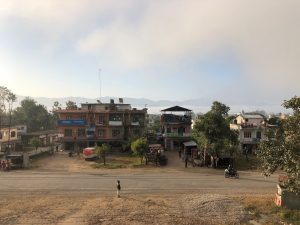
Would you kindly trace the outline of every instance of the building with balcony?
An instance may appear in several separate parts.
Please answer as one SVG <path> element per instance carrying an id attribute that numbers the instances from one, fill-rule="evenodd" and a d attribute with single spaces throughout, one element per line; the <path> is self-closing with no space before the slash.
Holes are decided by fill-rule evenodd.
<path id="1" fill-rule="evenodd" d="M 172 150 L 181 148 L 183 144 L 183 142 L 189 141 L 191 138 L 191 134 L 192 130 L 191 127 L 192 123 L 191 110 L 178 106 L 174 106 L 160 111 L 162 112 L 161 119 L 161 126 L 162 134 L 164 141 L 164 146 L 166 149 L 170 149 Z"/>
<path id="2" fill-rule="evenodd" d="M 23 125 L 20 125 L 16 126 L 12 126 L 10 127 L 6 126 L 1 128 L 0 133 L 0 154 L 5 152 L 6 150 L 7 149 L 15 151 L 18 144 L 21 144 L 21 135 L 28 133 L 27 132 L 27 126 Z"/>
<path id="3" fill-rule="evenodd" d="M 75 149 L 75 150 L 93 146 L 97 144 L 108 143 L 114 145 L 120 145 L 133 136 L 141 136 L 144 134 L 145 126 L 145 120 L 147 112 L 147 109 L 143 109 L 139 110 L 135 108 L 131 108 L 131 104 L 124 104 L 121 98 L 116 105 L 112 99 L 109 103 L 85 103 L 81 104 L 81 108 L 74 110 L 59 110 L 57 111 L 59 118 L 57 123 L 58 131 L 65 148 L 71 150 Z"/>
<path id="4" fill-rule="evenodd" d="M 230 129 L 235 130 L 238 132 L 238 137 L 240 145 L 240 150 L 244 152 L 245 153 L 255 153 L 255 152 L 260 141 L 266 139 L 266 133 L 267 129 L 272 127 L 273 126 L 266 124 L 266 119 L 263 115 L 259 114 L 249 113 L 250 114 L 246 113 L 238 115 L 235 119 L 234 119 L 230 125 Z"/>

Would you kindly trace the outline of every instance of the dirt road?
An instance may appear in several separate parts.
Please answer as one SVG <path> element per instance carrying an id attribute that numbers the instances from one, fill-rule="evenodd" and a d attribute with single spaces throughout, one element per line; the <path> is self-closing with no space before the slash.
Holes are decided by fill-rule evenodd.
<path id="1" fill-rule="evenodd" d="M 185 168 L 175 154 L 168 157 L 174 157 L 174 161 L 167 167 L 160 168 L 150 167 L 142 169 L 120 169 L 112 170 L 91 168 L 92 162 L 86 162 L 77 157 L 70 158 L 61 153 L 52 157 L 38 160 L 32 169 L 23 171 L 12 171 L 8 173 L 0 173 L 0 224 L 80 224 L 84 225 L 107 224 L 241 224 L 247 220 L 247 213 L 238 200 L 245 195 L 264 196 L 265 199 L 274 197 L 265 193 L 274 193 L 276 182 L 275 176 L 266 180 L 257 173 L 241 172 L 241 179 L 225 179 L 221 170 L 198 168 Z M 122 187 L 121 198 L 116 198 L 116 190 L 115 183 L 117 179 L 121 180 Z"/>

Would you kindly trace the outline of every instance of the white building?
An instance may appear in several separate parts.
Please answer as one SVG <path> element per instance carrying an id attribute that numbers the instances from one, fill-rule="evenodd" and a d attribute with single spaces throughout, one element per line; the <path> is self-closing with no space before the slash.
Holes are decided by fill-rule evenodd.
<path id="1" fill-rule="evenodd" d="M 246 114 L 242 114 L 238 115 L 230 125 L 230 129 L 238 131 L 239 135 L 240 149 L 245 152 L 250 153 L 255 153 L 257 146 L 261 140 L 267 139 L 265 135 L 268 128 L 265 117 L 259 114 L 252 113 L 250 114 L 244 113 Z"/>

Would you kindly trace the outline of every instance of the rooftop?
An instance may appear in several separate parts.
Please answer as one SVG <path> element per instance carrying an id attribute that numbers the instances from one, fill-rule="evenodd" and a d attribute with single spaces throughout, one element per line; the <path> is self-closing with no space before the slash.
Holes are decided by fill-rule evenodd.
<path id="1" fill-rule="evenodd" d="M 188 112 L 192 111 L 192 110 L 182 107 L 178 106 L 174 106 L 169 108 L 161 110 L 163 112 L 168 112 L 166 111 L 171 112 Z"/>
<path id="2" fill-rule="evenodd" d="M 246 119 L 264 119 L 264 116 L 263 116 L 259 114 L 242 114 L 239 116 L 241 116 Z"/>

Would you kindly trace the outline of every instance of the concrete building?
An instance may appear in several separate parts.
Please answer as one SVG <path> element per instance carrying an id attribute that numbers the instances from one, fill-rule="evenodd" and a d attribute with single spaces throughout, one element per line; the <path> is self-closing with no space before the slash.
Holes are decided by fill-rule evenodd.
<path id="1" fill-rule="evenodd" d="M 167 149 L 175 150 L 181 148 L 182 148 L 183 142 L 189 141 L 191 138 L 191 131 L 192 133 L 191 124 L 192 126 L 191 110 L 179 106 L 175 106 L 162 110 L 161 109 L 162 114 L 161 117 L 161 121 L 162 133 L 164 141 L 164 147 Z"/>
<path id="2" fill-rule="evenodd" d="M 240 149 L 245 153 L 255 153 L 255 152 L 260 141 L 266 139 L 265 135 L 266 131 L 270 126 L 266 124 L 266 119 L 263 115 L 253 113 L 249 114 L 245 113 L 239 115 L 234 119 L 233 123 L 230 124 L 230 129 L 238 131 L 239 135 Z"/>
<path id="3" fill-rule="evenodd" d="M 131 104 L 124 104 L 122 99 L 119 99 L 119 103 L 115 104 L 113 99 L 108 103 L 87 103 L 81 104 L 81 108 L 74 110 L 59 110 L 57 111 L 59 118 L 57 125 L 59 134 L 64 145 L 64 148 L 70 150 L 75 150 L 93 146 L 97 144 L 108 143 L 112 145 L 119 145 L 119 146 L 133 136 L 141 136 L 144 134 L 146 113 L 147 115 L 147 109 L 139 110 L 135 108 L 131 108 Z"/>
<path id="4" fill-rule="evenodd" d="M 7 148 L 14 151 L 16 150 L 16 146 L 19 144 L 21 144 L 21 135 L 26 133 L 27 131 L 27 126 L 23 125 L 19 125 L 17 126 L 13 126 L 9 128 L 8 126 L 2 127 L 0 131 L 0 152 L 4 153 Z"/>

